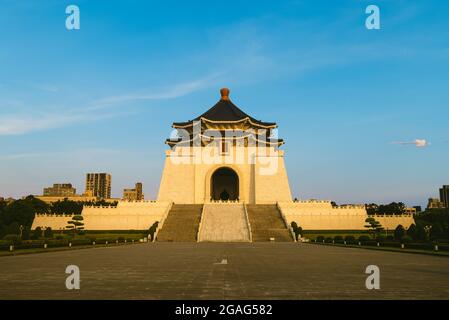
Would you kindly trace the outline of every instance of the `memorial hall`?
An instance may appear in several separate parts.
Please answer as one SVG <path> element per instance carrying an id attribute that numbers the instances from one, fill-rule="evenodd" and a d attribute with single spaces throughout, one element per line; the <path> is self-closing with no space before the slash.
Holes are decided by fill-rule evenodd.
<path id="1" fill-rule="evenodd" d="M 204 113 L 190 120 L 172 123 L 173 133 L 165 142 L 167 147 L 157 200 L 120 201 L 116 207 L 84 207 L 82 212 L 86 230 L 148 230 L 154 223 L 158 223 L 154 241 L 217 242 L 295 241 L 290 225 L 294 221 L 305 230 L 365 230 L 365 221 L 368 216 L 364 205 L 351 205 L 337 206 L 326 200 L 293 200 L 289 183 L 298 183 L 289 180 L 285 163 L 285 141 L 277 136 L 277 122 L 266 122 L 246 113 L 231 100 L 229 88 L 221 88 L 219 101 Z M 67 216 L 43 215 L 37 214 L 32 227 L 50 227 L 54 230 L 65 229 Z M 413 216 L 409 214 L 398 216 L 380 216 L 375 218 L 390 231 L 400 224 L 407 226 L 413 223 Z"/>

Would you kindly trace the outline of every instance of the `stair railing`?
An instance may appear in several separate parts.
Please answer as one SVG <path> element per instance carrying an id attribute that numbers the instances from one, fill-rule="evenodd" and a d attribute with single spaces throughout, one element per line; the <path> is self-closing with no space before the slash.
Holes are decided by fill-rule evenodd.
<path id="1" fill-rule="evenodd" d="M 154 234 L 152 242 L 155 242 L 157 238 L 157 236 L 159 232 L 162 228 L 165 221 L 173 205 L 173 202 L 170 202 L 164 213 L 160 222 Z"/>
<path id="2" fill-rule="evenodd" d="M 244 211 L 245 215 L 245 219 L 246 221 L 249 234 L 249 242 L 252 242 L 252 234 L 251 225 L 249 221 L 248 213 L 247 212 L 246 204 L 247 203 L 243 202 Z"/>
<path id="3" fill-rule="evenodd" d="M 294 233 L 292 228 L 288 224 L 288 222 L 285 215 L 284 214 L 278 202 L 276 202 L 276 206 L 286 227 L 289 231 L 291 234 L 294 241 L 295 242 L 297 242 L 295 233 Z"/>
<path id="4" fill-rule="evenodd" d="M 203 204 L 202 211 L 201 213 L 199 225 L 197 235 L 197 242 L 200 242 L 200 237 L 202 229 L 203 221 L 204 212 L 206 204 Z"/>

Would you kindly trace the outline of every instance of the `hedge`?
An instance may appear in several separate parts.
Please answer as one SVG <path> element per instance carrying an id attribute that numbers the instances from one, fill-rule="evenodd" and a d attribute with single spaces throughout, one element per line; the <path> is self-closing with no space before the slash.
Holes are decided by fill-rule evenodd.
<path id="1" fill-rule="evenodd" d="M 42 240 L 25 240 L 18 242 L 15 245 L 12 241 L 0 240 L 0 251 L 10 251 L 10 245 L 14 245 L 14 250 L 19 249 L 29 249 L 44 248 L 44 244 L 47 244 L 47 248 L 68 247 L 70 242 L 72 246 L 93 245 L 93 241 L 96 244 L 103 245 L 107 243 L 110 244 L 116 244 L 117 240 L 120 243 L 125 243 L 125 241 L 128 243 L 139 242 L 139 239 L 135 239 L 131 238 L 124 239 L 124 237 L 117 238 L 102 238 L 94 239 L 96 238 L 66 239 L 62 239 L 58 240 L 54 239 Z"/>

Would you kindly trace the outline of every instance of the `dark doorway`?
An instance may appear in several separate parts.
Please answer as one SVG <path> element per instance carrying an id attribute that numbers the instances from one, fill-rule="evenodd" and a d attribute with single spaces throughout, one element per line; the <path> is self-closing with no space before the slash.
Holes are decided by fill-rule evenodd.
<path id="1" fill-rule="evenodd" d="M 233 170 L 229 168 L 225 167 L 216 170 L 213 174 L 211 178 L 211 196 L 212 200 L 223 200 L 225 201 L 230 200 L 234 201 L 239 199 L 239 179 L 237 173 Z"/>

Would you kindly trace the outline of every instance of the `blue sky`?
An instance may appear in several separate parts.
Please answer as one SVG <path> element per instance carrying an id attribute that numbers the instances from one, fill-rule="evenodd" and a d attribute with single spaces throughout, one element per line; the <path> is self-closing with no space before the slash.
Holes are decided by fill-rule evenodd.
<path id="1" fill-rule="evenodd" d="M 218 89 L 224 85 L 231 89 L 231 99 L 246 112 L 259 119 L 278 122 L 280 137 L 285 139 L 286 161 L 293 197 L 329 199 L 344 203 L 404 201 L 409 205 L 424 205 L 428 197 L 436 197 L 439 186 L 449 183 L 449 89 L 449 4 L 445 1 L 221 1 L 26 1 L 0 0 L 0 197 L 42 193 L 42 188 L 57 182 L 71 182 L 83 193 L 85 172 L 111 172 L 113 196 L 121 196 L 122 189 L 142 180 L 147 198 L 156 198 L 164 160 L 165 140 L 170 134 L 172 122 L 189 120 L 205 111 L 219 99 Z M 81 12 L 81 30 L 69 31 L 65 29 L 65 7 L 70 4 L 78 5 Z M 365 8 L 370 4 L 379 5 L 381 13 L 381 30 L 367 30 Z M 424 138 L 430 145 L 423 147 L 396 142 L 411 142 Z"/>

